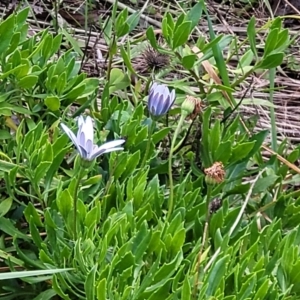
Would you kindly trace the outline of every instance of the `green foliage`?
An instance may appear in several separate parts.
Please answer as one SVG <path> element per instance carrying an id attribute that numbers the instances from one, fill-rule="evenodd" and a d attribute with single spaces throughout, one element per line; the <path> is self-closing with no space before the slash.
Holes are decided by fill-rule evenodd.
<path id="1" fill-rule="evenodd" d="M 171 57 L 183 70 L 183 79 L 169 82 L 176 90 L 178 105 L 187 94 L 198 96 L 191 84 L 196 83 L 206 108 L 193 101 L 194 115 L 178 124 L 180 110 L 176 107 L 164 118 L 154 121 L 149 117 L 145 104 L 151 79 L 140 76 L 132 66 L 132 46 L 129 41 L 119 47 L 120 40 L 133 31 L 139 22 L 140 13 L 129 14 L 127 8 L 119 12 L 117 2 L 112 7 L 111 15 L 104 23 L 103 33 L 109 49 L 107 73 L 102 79 L 90 78 L 81 71 L 77 51 L 61 49 L 64 31 L 54 36 L 48 28 L 28 38 L 27 8 L 13 14 L 0 23 L 0 92 L 0 190 L 0 268 L 0 299 L 7 299 L 132 299 L 138 300 L 149 299 L 270 299 L 300 299 L 299 278 L 300 207 L 299 191 L 293 187 L 299 180 L 299 175 L 295 175 L 275 157 L 264 158 L 260 150 L 268 135 L 267 131 L 254 132 L 255 122 L 245 122 L 239 111 L 239 105 L 233 95 L 236 87 L 256 70 L 275 68 L 281 64 L 290 41 L 288 30 L 283 29 L 280 18 L 268 23 L 263 51 L 258 51 L 255 18 L 250 19 L 247 29 L 246 49 L 231 77 L 228 72 L 222 51 L 227 48 L 229 57 L 238 50 L 235 37 L 215 34 L 204 1 L 198 1 L 186 12 L 176 17 L 167 11 L 162 21 L 162 33 L 166 43 L 165 50 L 157 41 L 152 26 L 146 30 L 146 37 L 153 48 Z M 94 143 L 99 144 L 122 137 L 126 140 L 124 150 L 103 155 L 83 167 L 82 162 L 59 126 L 61 120 L 73 130 L 76 126 L 73 118 L 86 110 L 93 117 L 95 130 Z M 191 45 L 193 33 L 203 14 L 208 20 L 210 42 L 199 38 L 195 43 L 201 52 L 197 53 Z M 206 81 L 200 67 L 204 61 L 209 62 L 223 83 Z M 278 147 L 278 153 L 293 165 L 299 157 L 299 147 L 286 154 L 287 144 L 285 140 Z M 120 54 L 128 71 L 113 64 L 116 54 Z M 169 202 L 171 186 L 174 193 L 174 207 L 170 210 Z M 131 84 L 132 74 L 138 77 L 143 86 Z M 221 171 L 207 172 L 218 163 L 222 166 Z M 78 109 L 73 115 L 69 113 L 69 105 Z M 153 72 L 152 77 L 158 81 L 160 77 Z M 171 178 L 168 162 L 170 154 Z"/>

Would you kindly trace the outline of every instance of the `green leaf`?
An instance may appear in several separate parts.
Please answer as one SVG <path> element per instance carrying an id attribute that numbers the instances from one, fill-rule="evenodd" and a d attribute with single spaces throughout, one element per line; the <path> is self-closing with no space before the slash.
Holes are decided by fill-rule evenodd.
<path id="1" fill-rule="evenodd" d="M 152 47 L 156 50 L 158 49 L 158 47 L 155 34 L 153 28 L 153 26 L 152 26 L 148 27 L 148 28 L 146 32 L 147 39 L 148 39 Z"/>
<path id="2" fill-rule="evenodd" d="M 43 161 L 45 162 L 40 162 L 36 169 L 34 171 L 34 183 L 35 181 L 38 185 L 42 179 L 46 174 L 51 165 L 52 162 Z"/>
<path id="3" fill-rule="evenodd" d="M 269 289 L 269 280 L 270 279 L 266 278 L 259 288 L 258 288 L 254 297 L 253 300 L 256 300 L 265 299 L 265 295 L 266 296 Z"/>
<path id="4" fill-rule="evenodd" d="M 259 62 L 255 68 L 256 69 L 269 69 L 274 68 L 281 65 L 282 62 L 284 57 L 284 53 L 280 52 L 278 53 L 271 54 L 264 58 L 263 59 L 260 63 Z"/>
<path id="5" fill-rule="evenodd" d="M 9 211 L 11 207 L 13 202 L 12 198 L 8 198 L 0 202 L 0 217 L 3 217 L 8 211 L 9 213 Z"/>
<path id="6" fill-rule="evenodd" d="M 75 100 L 80 97 L 85 90 L 85 88 L 86 88 L 84 83 L 82 83 L 80 84 L 75 87 L 64 96 L 64 98 L 69 99 L 67 100 L 71 101 Z"/>
<path id="7" fill-rule="evenodd" d="M 20 88 L 29 89 L 36 85 L 36 84 L 38 80 L 38 76 L 34 75 L 28 75 L 20 79 L 20 82 L 19 80 L 18 85 Z"/>
<path id="8" fill-rule="evenodd" d="M 13 224 L 11 220 L 3 217 L 1 217 L 0 220 L 0 230 L 1 230 L 11 236 L 15 236 L 16 237 L 30 242 L 31 238 L 25 234 L 24 234 L 16 228 Z"/>
<path id="9" fill-rule="evenodd" d="M 132 174 L 136 168 L 139 163 L 140 159 L 140 150 L 137 151 L 131 155 L 128 155 L 127 160 L 126 168 L 123 174 L 122 173 L 122 178 L 124 179 L 132 175 Z"/>
<path id="10" fill-rule="evenodd" d="M 138 24 L 140 20 L 140 13 L 141 15 L 140 11 L 137 11 L 135 12 L 127 18 L 127 23 L 129 27 L 129 32 L 127 33 L 129 33 L 133 30 L 135 29 Z"/>
<path id="11" fill-rule="evenodd" d="M 127 17 L 128 13 L 127 8 L 126 8 L 120 12 L 116 19 L 115 25 L 115 29 L 117 38 L 119 38 L 129 33 L 129 26 L 126 21 L 127 21 Z"/>
<path id="12" fill-rule="evenodd" d="M 251 49 L 253 54 L 257 57 L 256 39 L 255 21 L 256 21 L 254 16 L 252 16 L 248 24 L 247 29 L 247 35 L 249 40 L 250 46 Z"/>
<path id="13" fill-rule="evenodd" d="M 73 206 L 73 198 L 72 198 L 68 189 L 64 189 L 59 195 L 56 200 L 57 208 L 58 206 L 59 211 L 66 220 Z"/>
<path id="14" fill-rule="evenodd" d="M 191 30 L 191 23 L 189 20 L 188 22 L 184 22 L 179 26 L 175 30 L 173 40 L 172 48 L 174 51 L 177 47 L 181 46 L 186 43 L 190 34 Z"/>
<path id="15" fill-rule="evenodd" d="M 124 74 L 121 69 L 114 68 L 111 70 L 110 77 L 110 81 L 109 94 L 112 94 L 113 92 L 127 88 L 130 84 L 130 81 L 127 75 Z"/>
<path id="16" fill-rule="evenodd" d="M 30 219 L 29 224 L 30 233 L 33 241 L 40 250 L 43 241 L 41 237 L 40 233 L 35 224 L 34 218 L 31 215 Z"/>
<path id="17" fill-rule="evenodd" d="M 54 298 L 57 294 L 53 289 L 49 289 L 47 290 L 42 292 L 32 300 L 42 300 L 40 299 L 46 300 L 50 300 Z"/>
<path id="18" fill-rule="evenodd" d="M 0 273 L 0 280 L 15 279 L 23 278 L 27 277 L 38 276 L 60 273 L 72 270 L 72 268 L 66 268 L 64 269 L 54 269 L 44 270 L 26 271 L 10 272 L 4 273 Z"/>
<path id="19" fill-rule="evenodd" d="M 183 67 L 189 70 L 189 69 L 193 68 L 194 65 L 197 57 L 195 56 L 197 55 L 192 54 L 191 55 L 187 55 L 182 58 L 181 60 Z"/>
<path id="20" fill-rule="evenodd" d="M 260 178 L 257 180 L 255 184 L 253 189 L 253 193 L 260 193 L 265 191 L 272 185 L 276 182 L 279 177 L 277 175 L 273 174 L 268 174 L 266 177 Z"/>
<path id="21" fill-rule="evenodd" d="M 39 215 L 36 209 L 32 203 L 30 202 L 29 202 L 25 210 L 24 209 L 24 214 L 27 221 L 29 223 L 31 219 L 32 219 L 37 226 L 42 227 L 43 227 L 43 224 Z"/>
<path id="22" fill-rule="evenodd" d="M 192 292 L 191 286 L 189 281 L 189 277 L 187 276 L 185 276 L 185 277 L 182 288 L 181 297 L 180 299 L 183 300 L 191 300 Z"/>
<path id="23" fill-rule="evenodd" d="M 2 140 L 11 139 L 12 137 L 12 135 L 6 130 L 0 130 L 0 140 Z"/>
<path id="24" fill-rule="evenodd" d="M 277 41 L 279 33 L 279 29 L 276 28 L 276 29 L 271 30 L 268 35 L 265 43 L 264 50 L 264 57 L 266 57 L 271 54 L 271 52 L 275 50 L 276 48 Z"/>
<path id="25" fill-rule="evenodd" d="M 228 261 L 230 256 L 229 255 L 225 255 L 216 262 L 211 268 L 206 280 L 208 284 L 207 290 L 206 291 L 206 295 L 209 296 L 215 296 L 215 294 L 220 285 L 221 281 L 224 277 L 226 271 L 226 267 L 227 261 Z"/>
<path id="26" fill-rule="evenodd" d="M 9 172 L 13 169 L 18 167 L 17 165 L 3 160 L 0 160 L 0 170 L 4 172 Z"/>
<path id="27" fill-rule="evenodd" d="M 11 14 L 7 19 L 1 22 L 0 27 L 0 53 L 1 55 L 5 55 L 6 50 L 9 48 L 11 40 L 13 35 L 15 24 L 15 18 L 14 14 Z"/>
<path id="28" fill-rule="evenodd" d="M 164 128 L 156 132 L 152 135 L 152 138 L 153 144 L 157 145 L 156 144 L 161 141 L 167 136 L 171 129 L 167 127 Z"/>
<path id="29" fill-rule="evenodd" d="M 231 162 L 236 161 L 234 162 L 239 161 L 246 157 L 250 152 L 254 146 L 255 144 L 255 143 L 253 140 L 252 142 L 248 142 L 242 143 L 233 148 L 232 149 L 232 154 L 230 160 Z"/>
<path id="30" fill-rule="evenodd" d="M 84 285 L 85 289 L 86 299 L 89 300 L 94 300 L 95 298 L 95 280 L 97 269 L 97 263 L 87 275 L 86 280 Z"/>
<path id="31" fill-rule="evenodd" d="M 216 149 L 212 155 L 213 155 L 213 160 L 216 161 L 221 161 L 225 166 L 231 155 L 232 147 L 232 143 L 229 141 L 225 141 L 227 142 L 222 142 L 220 143 L 218 148 Z"/>
<path id="32" fill-rule="evenodd" d="M 187 14 L 186 13 L 185 21 L 191 21 L 191 29 L 193 29 L 198 23 L 202 15 L 203 5 L 204 5 L 202 1 L 200 1 L 190 9 L 189 10 Z"/>
<path id="33" fill-rule="evenodd" d="M 254 274 L 251 274 L 249 278 L 243 283 L 241 288 L 237 296 L 239 300 L 240 299 L 246 299 L 251 296 L 253 291 L 255 290 L 256 281 L 256 279 L 257 281 L 255 272 Z"/>
<path id="34" fill-rule="evenodd" d="M 107 282 L 106 278 L 104 278 L 98 283 L 97 288 L 97 300 L 107 300 L 106 295 L 106 288 L 107 290 L 106 284 L 106 280 Z"/>
<path id="35" fill-rule="evenodd" d="M 123 46 L 120 46 L 121 53 L 123 60 L 123 61 L 130 72 L 134 74 L 136 73 L 132 66 L 130 56 L 130 52 L 126 51 Z"/>
<path id="36" fill-rule="evenodd" d="M 60 106 L 60 101 L 58 97 L 56 96 L 47 96 L 45 100 L 44 99 L 45 103 L 45 104 L 51 111 L 55 111 L 59 110 Z"/>

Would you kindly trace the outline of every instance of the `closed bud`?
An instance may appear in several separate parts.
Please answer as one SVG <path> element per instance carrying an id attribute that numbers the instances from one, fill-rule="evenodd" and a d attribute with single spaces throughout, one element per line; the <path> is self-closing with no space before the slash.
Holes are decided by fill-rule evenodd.
<path id="1" fill-rule="evenodd" d="M 192 119 L 194 119 L 198 114 L 201 110 L 201 100 L 198 99 L 192 96 L 188 95 L 182 104 L 181 109 L 183 114 L 187 117 L 189 116 Z"/>

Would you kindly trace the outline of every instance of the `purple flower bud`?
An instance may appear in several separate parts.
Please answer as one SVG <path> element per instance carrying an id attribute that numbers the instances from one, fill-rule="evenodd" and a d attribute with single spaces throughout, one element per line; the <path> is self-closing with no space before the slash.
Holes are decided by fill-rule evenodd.
<path id="1" fill-rule="evenodd" d="M 175 100 L 175 90 L 169 91 L 168 87 L 166 85 L 162 84 L 153 83 L 150 89 L 149 95 L 148 98 L 148 107 L 149 111 L 152 116 L 157 117 L 164 115 L 169 111 Z"/>

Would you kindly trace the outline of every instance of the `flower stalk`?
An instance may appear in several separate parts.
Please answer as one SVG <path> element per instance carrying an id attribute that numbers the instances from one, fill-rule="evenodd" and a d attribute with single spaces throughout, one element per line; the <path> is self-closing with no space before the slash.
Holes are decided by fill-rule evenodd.
<path id="1" fill-rule="evenodd" d="M 172 161 L 173 155 L 175 148 L 176 140 L 180 132 L 184 122 L 186 116 L 183 113 L 180 118 L 179 122 L 177 126 L 173 137 L 172 140 L 169 156 L 168 166 L 169 180 L 169 187 L 170 189 L 169 194 L 168 211 L 167 215 L 167 219 L 169 219 L 173 211 L 174 207 L 174 187 L 172 171 Z"/>
<path id="2" fill-rule="evenodd" d="M 84 172 L 85 170 L 83 166 L 81 165 L 78 173 L 77 176 L 74 189 L 73 201 L 74 215 L 74 220 L 73 218 L 74 224 L 73 234 L 74 236 L 74 240 L 77 240 L 77 207 L 79 190 L 81 181 L 84 176 Z"/>
<path id="3" fill-rule="evenodd" d="M 151 123 L 151 124 L 148 129 L 148 138 L 147 142 L 146 149 L 141 166 L 141 169 L 143 169 L 145 165 L 146 164 L 150 149 L 152 140 L 152 136 L 153 132 L 155 129 L 156 122 L 153 119 Z"/>

